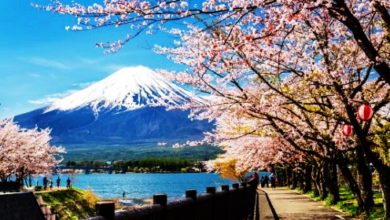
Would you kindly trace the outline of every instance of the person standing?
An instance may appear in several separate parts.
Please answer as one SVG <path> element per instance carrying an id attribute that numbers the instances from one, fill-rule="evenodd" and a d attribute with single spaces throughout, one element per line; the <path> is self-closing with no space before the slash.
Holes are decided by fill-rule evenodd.
<path id="1" fill-rule="evenodd" d="M 71 187 L 71 181 L 69 176 L 67 179 L 67 188 L 70 189 Z"/>
<path id="2" fill-rule="evenodd" d="M 59 176 L 58 176 L 56 180 L 57 188 L 61 187 L 60 186 L 60 184 L 61 180 Z"/>
<path id="3" fill-rule="evenodd" d="M 28 181 L 29 187 L 32 187 L 32 177 L 30 174 L 28 177 Z"/>
<path id="4" fill-rule="evenodd" d="M 272 172 L 270 176 L 271 188 L 275 188 L 276 186 L 276 177 L 274 173 L 273 174 Z"/>
<path id="5" fill-rule="evenodd" d="M 47 177 L 45 176 L 43 179 L 43 184 L 45 191 L 47 189 L 48 181 Z"/>
<path id="6" fill-rule="evenodd" d="M 49 181 L 49 187 L 51 191 L 53 187 L 53 180 L 51 177 Z"/>
<path id="7" fill-rule="evenodd" d="M 264 184 L 268 189 L 269 185 L 269 176 L 265 176 L 264 180 Z"/>
<path id="8" fill-rule="evenodd" d="M 265 179 L 263 175 L 261 178 L 260 184 L 261 182 L 261 187 L 264 188 L 265 184 Z"/>
<path id="9" fill-rule="evenodd" d="M 258 172 L 253 172 L 251 179 L 248 181 L 248 183 L 251 187 L 256 188 L 257 188 L 257 187 L 259 183 L 259 177 L 257 173 Z"/>

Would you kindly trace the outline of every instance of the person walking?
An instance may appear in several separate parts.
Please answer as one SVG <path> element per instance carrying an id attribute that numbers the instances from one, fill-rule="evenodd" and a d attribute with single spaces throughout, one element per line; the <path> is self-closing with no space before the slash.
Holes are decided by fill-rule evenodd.
<path id="1" fill-rule="evenodd" d="M 58 187 L 59 189 L 60 185 L 61 180 L 59 176 L 58 176 L 56 180 L 57 189 Z"/>

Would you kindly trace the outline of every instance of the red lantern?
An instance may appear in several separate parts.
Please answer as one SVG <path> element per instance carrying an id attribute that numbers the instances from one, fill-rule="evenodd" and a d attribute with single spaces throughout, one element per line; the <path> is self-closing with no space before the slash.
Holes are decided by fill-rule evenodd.
<path id="1" fill-rule="evenodd" d="M 352 125 L 346 124 L 347 125 L 342 125 L 341 130 L 342 128 L 342 133 L 346 136 L 350 136 L 352 135 L 352 131 L 353 131 Z"/>
<path id="2" fill-rule="evenodd" d="M 361 105 L 358 109 L 358 110 L 357 114 L 359 118 L 363 121 L 367 121 L 371 119 L 373 115 L 373 110 L 370 105 L 366 104 Z"/>

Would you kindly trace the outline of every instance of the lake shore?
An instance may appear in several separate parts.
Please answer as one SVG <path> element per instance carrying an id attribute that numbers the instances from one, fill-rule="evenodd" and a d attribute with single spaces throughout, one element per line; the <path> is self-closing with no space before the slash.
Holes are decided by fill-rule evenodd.
<path id="1" fill-rule="evenodd" d="M 101 199 L 111 199 L 115 198 L 119 199 L 123 199 L 123 193 L 125 193 L 125 198 L 140 199 L 151 198 L 154 194 L 163 193 L 167 194 L 169 199 L 181 198 L 184 194 L 185 190 L 192 189 L 196 189 L 200 193 L 205 191 L 206 187 L 211 186 L 219 187 L 224 184 L 231 184 L 231 181 L 221 178 L 218 174 L 212 173 L 130 173 L 122 174 L 94 173 L 86 175 L 84 174 L 60 174 L 61 183 L 61 187 L 65 186 L 65 181 L 69 176 L 72 186 L 84 190 L 90 190 L 98 195 Z M 40 177 L 36 180 L 40 185 L 42 182 L 42 177 Z M 58 176 L 54 175 L 48 178 L 51 179 L 56 180 Z"/>

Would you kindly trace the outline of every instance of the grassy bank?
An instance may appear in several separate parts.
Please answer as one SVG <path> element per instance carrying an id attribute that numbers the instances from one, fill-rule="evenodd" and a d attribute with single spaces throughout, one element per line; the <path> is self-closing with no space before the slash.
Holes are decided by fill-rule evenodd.
<path id="1" fill-rule="evenodd" d="M 76 189 L 66 189 L 62 190 L 41 192 L 36 192 L 36 195 L 41 195 L 44 201 L 47 205 L 51 206 L 53 211 L 61 220 L 76 219 L 83 219 L 89 216 L 93 216 L 95 212 L 95 204 L 99 199 L 93 192 L 84 190 Z"/>
<path id="2" fill-rule="evenodd" d="M 363 216 L 359 216 L 357 212 L 358 210 L 357 200 L 356 199 L 350 190 L 346 187 L 340 187 L 340 200 L 337 204 L 331 205 L 331 198 L 329 197 L 322 201 L 323 202 L 325 206 L 330 207 L 348 214 L 355 217 L 359 217 L 363 218 Z M 382 196 L 380 192 L 374 192 L 374 199 L 375 205 L 372 209 L 370 215 L 368 219 L 383 219 L 384 213 Z M 310 197 L 312 199 L 316 201 L 321 201 L 320 197 L 313 194 L 313 192 L 309 192 L 305 194 Z M 297 190 L 296 189 L 297 192 L 302 193 L 301 191 Z"/>

